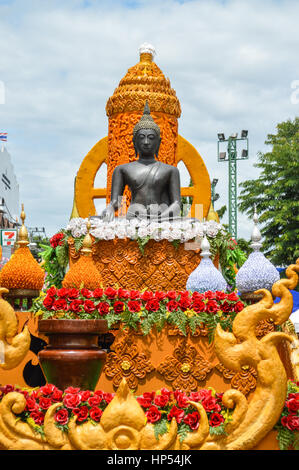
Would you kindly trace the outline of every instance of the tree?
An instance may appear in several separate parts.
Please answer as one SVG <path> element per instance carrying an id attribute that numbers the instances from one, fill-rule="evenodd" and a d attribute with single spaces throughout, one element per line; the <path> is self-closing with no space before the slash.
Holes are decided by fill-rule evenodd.
<path id="1" fill-rule="evenodd" d="M 262 171 L 256 180 L 248 180 L 240 184 L 241 188 L 239 209 L 252 217 L 255 203 L 260 221 L 263 225 L 261 232 L 264 238 L 263 248 L 266 254 L 276 266 L 284 266 L 294 263 L 299 255 L 299 203 L 298 199 L 299 189 L 299 117 L 295 117 L 294 121 L 288 120 L 277 125 L 277 134 L 269 134 L 265 143 L 272 146 L 272 150 L 266 153 L 258 153 L 258 162 L 254 166 Z"/>

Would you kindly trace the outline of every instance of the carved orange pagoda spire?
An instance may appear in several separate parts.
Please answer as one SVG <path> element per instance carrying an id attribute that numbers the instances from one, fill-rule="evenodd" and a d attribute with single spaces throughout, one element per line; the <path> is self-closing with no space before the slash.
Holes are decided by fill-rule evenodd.
<path id="1" fill-rule="evenodd" d="M 131 67 L 122 79 L 112 95 L 107 101 L 106 112 L 109 119 L 107 171 L 107 202 L 109 202 L 112 177 L 112 173 L 117 165 L 130 162 L 136 159 L 132 141 L 133 129 L 135 125 L 141 118 L 147 100 L 151 112 L 151 116 L 160 128 L 162 140 L 159 152 L 159 160 L 172 165 L 176 165 L 176 154 L 178 135 L 178 119 L 181 114 L 181 108 L 175 90 L 171 88 L 170 81 L 164 75 L 154 61 L 155 48 L 149 44 L 145 43 L 139 47 L 140 60 L 135 66 Z"/>
<path id="2" fill-rule="evenodd" d="M 101 286 L 102 279 L 96 267 L 92 258 L 92 238 L 89 232 L 90 232 L 91 224 L 89 219 L 87 225 L 87 233 L 84 238 L 80 257 L 78 261 L 70 267 L 69 271 L 66 274 L 62 283 L 63 288 L 76 288 L 78 289 L 82 287 L 93 290 Z"/>

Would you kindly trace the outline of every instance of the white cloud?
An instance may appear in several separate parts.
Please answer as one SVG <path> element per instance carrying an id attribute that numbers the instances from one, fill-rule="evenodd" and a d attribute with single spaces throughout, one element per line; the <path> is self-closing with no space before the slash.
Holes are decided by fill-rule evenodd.
<path id="1" fill-rule="evenodd" d="M 216 208 L 227 202 L 227 164 L 217 163 L 217 132 L 223 131 L 227 134 L 249 129 L 250 159 L 239 164 L 238 182 L 259 175 L 253 167 L 257 152 L 264 149 L 266 134 L 274 132 L 278 122 L 298 115 L 298 104 L 291 103 L 291 83 L 299 77 L 296 60 L 298 52 L 298 25 L 299 4 L 295 1 L 258 0 L 236 1 L 196 0 L 185 2 L 170 0 L 145 2 L 121 2 L 66 0 L 16 0 L 10 2 L 0 1 L 0 37 L 2 46 L 0 79 L 5 85 L 6 103 L 0 106 L 1 130 L 8 132 L 8 145 L 20 185 L 21 199 L 26 205 L 29 225 L 45 226 L 49 236 L 67 223 L 72 206 L 74 177 L 84 157 L 93 145 L 107 133 L 106 101 L 128 69 L 138 61 L 138 46 L 145 41 L 153 43 L 157 50 L 156 62 L 169 79 L 181 102 L 182 116 L 179 122 L 179 132 L 196 147 L 204 158 L 211 177 L 220 179 L 216 190 L 221 196 Z M 249 238 L 250 226 L 243 215 L 239 217 L 239 235 Z"/>

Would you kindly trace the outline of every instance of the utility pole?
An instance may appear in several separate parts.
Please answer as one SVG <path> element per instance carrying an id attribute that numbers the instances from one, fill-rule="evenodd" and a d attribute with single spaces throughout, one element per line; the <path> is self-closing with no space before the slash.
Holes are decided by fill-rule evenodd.
<path id="1" fill-rule="evenodd" d="M 218 144 L 217 148 L 218 160 L 220 162 L 228 162 L 229 168 L 228 194 L 229 216 L 229 230 L 232 236 L 236 239 L 237 237 L 237 160 L 244 160 L 248 159 L 248 130 L 242 130 L 240 139 L 237 133 L 233 134 L 227 139 L 225 137 L 223 133 L 218 133 Z M 237 154 L 237 141 L 246 141 L 246 148 L 243 148 L 239 158 Z M 220 151 L 220 145 L 227 142 L 227 152 Z"/>
<path id="2" fill-rule="evenodd" d="M 215 210 L 214 203 L 219 199 L 220 195 L 214 191 L 218 182 L 218 179 L 214 178 L 211 183 L 211 196 L 212 204 Z"/>

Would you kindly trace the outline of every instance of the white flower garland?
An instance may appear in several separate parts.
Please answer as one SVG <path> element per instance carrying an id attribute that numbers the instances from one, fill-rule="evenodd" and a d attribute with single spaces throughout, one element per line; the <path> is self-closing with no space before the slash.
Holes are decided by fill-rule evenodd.
<path id="1" fill-rule="evenodd" d="M 196 237 L 203 237 L 205 228 L 208 237 L 215 238 L 219 232 L 225 233 L 223 226 L 215 221 L 198 222 L 191 219 L 184 219 L 181 221 L 176 221 L 172 223 L 168 222 L 161 222 L 161 223 L 135 219 L 128 220 L 124 218 L 117 218 L 110 222 L 106 222 L 100 219 L 92 219 L 90 234 L 99 240 L 111 240 L 117 237 L 120 239 L 128 238 L 134 240 L 148 237 L 157 241 L 165 239 L 171 242 L 177 240 L 183 243 Z M 72 218 L 69 223 L 66 230 L 71 232 L 73 238 L 79 238 L 87 233 L 86 223 L 88 219 L 78 218 Z"/>

